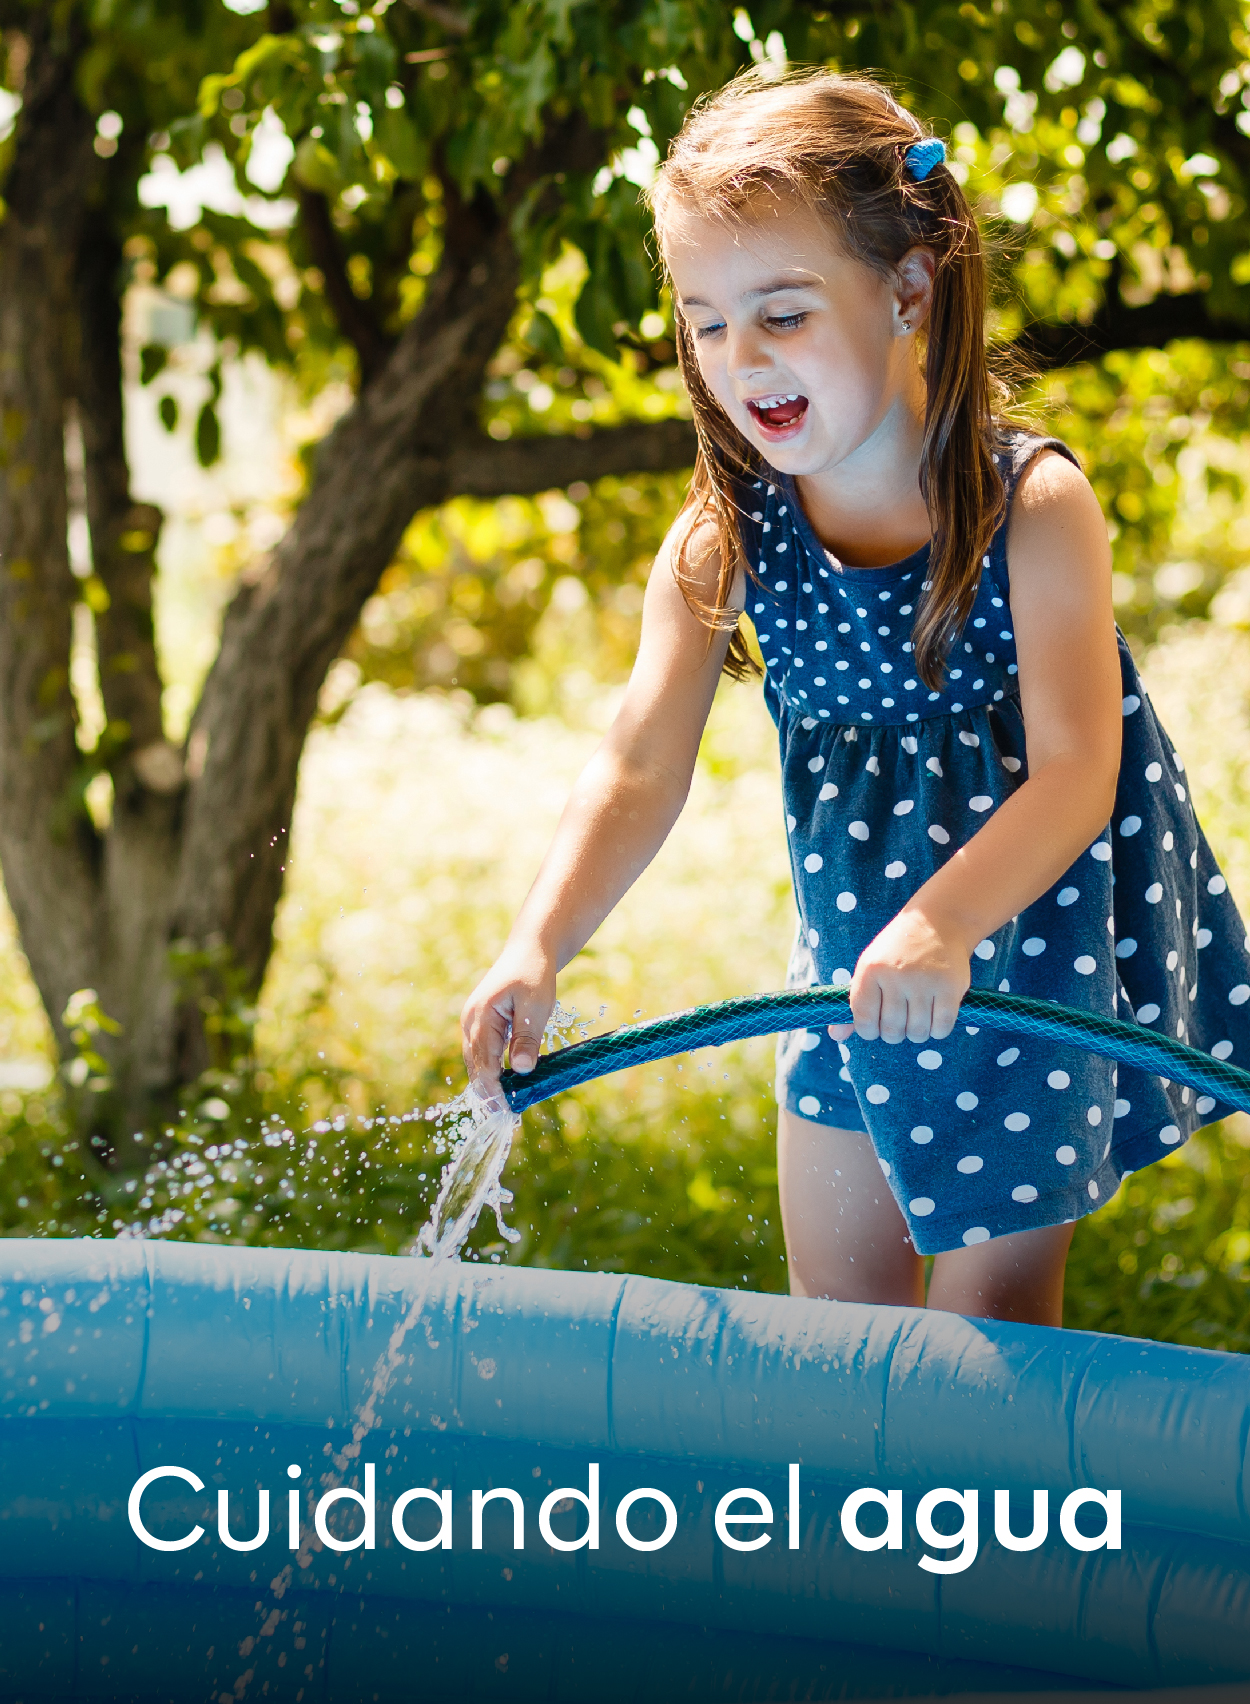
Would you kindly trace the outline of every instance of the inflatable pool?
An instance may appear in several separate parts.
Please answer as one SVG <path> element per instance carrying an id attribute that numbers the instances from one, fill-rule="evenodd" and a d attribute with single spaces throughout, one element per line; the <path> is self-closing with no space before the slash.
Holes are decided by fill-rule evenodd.
<path id="1" fill-rule="evenodd" d="M 0 1696 L 7 1700 L 360 1701 L 817 1699 L 1185 1687 L 1250 1680 L 1250 1365 L 1232 1355 L 924 1313 L 704 1289 L 638 1278 L 158 1242 L 9 1240 L 0 1249 Z M 1009 1493 L 1007 1538 L 1038 1538 L 1038 1492 L 1046 1496 L 1047 1533 L 1032 1549 L 1008 1548 L 997 1534 L 996 1494 Z"/>

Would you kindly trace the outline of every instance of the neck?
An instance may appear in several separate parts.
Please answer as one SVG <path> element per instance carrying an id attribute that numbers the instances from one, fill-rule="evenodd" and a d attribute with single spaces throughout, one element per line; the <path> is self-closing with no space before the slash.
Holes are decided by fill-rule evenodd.
<path id="1" fill-rule="evenodd" d="M 924 431 L 925 392 L 920 372 L 912 365 L 908 377 L 914 382 L 901 384 L 874 431 L 850 455 L 837 464 L 797 478 L 796 485 L 805 510 L 819 539 L 842 563 L 861 567 L 885 566 L 904 558 L 926 543 L 931 534 L 928 511 L 920 490 L 919 473 Z"/>

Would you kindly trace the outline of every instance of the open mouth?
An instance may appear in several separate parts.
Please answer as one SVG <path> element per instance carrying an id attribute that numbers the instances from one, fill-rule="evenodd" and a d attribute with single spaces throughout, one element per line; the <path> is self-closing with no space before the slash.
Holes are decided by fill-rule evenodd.
<path id="1" fill-rule="evenodd" d="M 775 395 L 748 400 L 747 407 L 765 430 L 771 434 L 788 433 L 796 429 L 802 421 L 808 409 L 808 399 L 801 395 Z"/>

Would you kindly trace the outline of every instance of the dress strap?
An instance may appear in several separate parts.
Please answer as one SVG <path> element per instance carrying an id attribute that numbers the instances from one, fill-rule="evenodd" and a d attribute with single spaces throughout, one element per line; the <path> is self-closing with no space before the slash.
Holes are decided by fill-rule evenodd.
<path id="1" fill-rule="evenodd" d="M 1049 449 L 1057 452 L 1079 469 L 1079 459 L 1069 446 L 1059 438 L 1019 430 L 1001 439 L 996 458 L 1003 478 L 1009 506 L 1020 479 L 1030 462 L 1041 452 Z"/>
<path id="2" fill-rule="evenodd" d="M 1060 438 L 1018 430 L 999 437 L 995 458 L 1005 487 L 1006 507 L 991 545 L 989 561 L 986 565 L 1003 586 L 1007 586 L 1008 576 L 1006 541 L 1012 503 L 1021 477 L 1034 458 L 1044 450 L 1054 450 L 1080 470 L 1080 462 L 1074 451 Z"/>

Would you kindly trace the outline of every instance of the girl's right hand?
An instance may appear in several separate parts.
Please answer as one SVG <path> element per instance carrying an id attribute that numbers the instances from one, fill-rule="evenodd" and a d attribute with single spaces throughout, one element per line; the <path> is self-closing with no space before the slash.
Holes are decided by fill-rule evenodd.
<path id="1" fill-rule="evenodd" d="M 537 946 L 509 945 L 470 995 L 461 1013 L 463 1054 L 471 1083 L 484 1097 L 500 1094 L 500 1076 L 507 1047 L 511 1068 L 524 1075 L 534 1069 L 542 1037 L 556 1000 L 556 973 L 554 961 Z"/>

